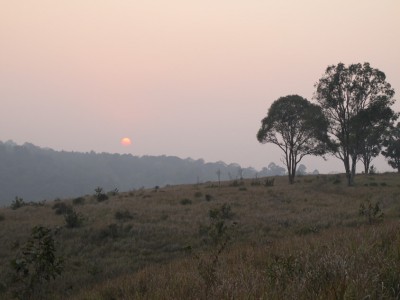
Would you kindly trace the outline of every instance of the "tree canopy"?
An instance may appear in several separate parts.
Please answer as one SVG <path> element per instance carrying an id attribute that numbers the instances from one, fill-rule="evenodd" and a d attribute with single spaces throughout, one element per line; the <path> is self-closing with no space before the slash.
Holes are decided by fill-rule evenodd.
<path id="1" fill-rule="evenodd" d="M 392 168 L 396 169 L 400 174 L 400 122 L 398 122 L 396 127 L 392 128 L 389 132 L 388 138 L 384 141 L 383 146 L 387 148 L 386 149 L 382 151 L 383 156 L 385 156 L 388 161 L 388 163 Z"/>
<path id="2" fill-rule="evenodd" d="M 284 153 L 284 162 L 288 170 L 289 182 L 293 184 L 297 165 L 305 155 L 322 155 L 326 152 L 327 132 L 328 123 L 319 106 L 311 103 L 302 97 L 297 95 L 291 95 L 277 99 L 271 106 L 266 117 L 261 122 L 261 127 L 258 132 L 257 138 L 260 143 L 271 143 L 277 145 Z"/>
<path id="3" fill-rule="evenodd" d="M 316 87 L 315 98 L 320 105 L 329 123 L 328 131 L 331 142 L 331 153 L 343 161 L 349 185 L 353 182 L 356 169 L 356 163 L 361 157 L 368 166 L 373 157 L 377 155 L 377 149 L 381 143 L 379 137 L 397 118 L 397 114 L 390 108 L 394 103 L 394 91 L 391 86 L 386 80 L 385 74 L 381 71 L 371 67 L 369 63 L 359 64 L 352 64 L 347 67 L 342 62 L 337 65 L 328 66 L 324 74 L 315 85 Z"/>

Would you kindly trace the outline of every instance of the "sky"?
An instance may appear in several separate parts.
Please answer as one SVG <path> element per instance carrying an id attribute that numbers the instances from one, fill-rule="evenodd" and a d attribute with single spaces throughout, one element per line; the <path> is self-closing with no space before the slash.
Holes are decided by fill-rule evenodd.
<path id="1" fill-rule="evenodd" d="M 19 144 L 29 142 L 38 146 L 68 151 L 126 153 L 137 155 L 172 155 L 184 158 L 203 159 L 210 162 L 222 161 L 260 169 L 272 162 L 282 165 L 282 152 L 273 144 L 261 145 L 256 138 L 256 134 L 272 102 L 283 96 L 297 94 L 313 101 L 314 85 L 324 73 L 327 66 L 341 62 L 347 64 L 368 62 L 385 73 L 388 81 L 397 92 L 394 110 L 400 112 L 400 1 L 396 0 L 275 0 L 67 0 L 26 0 L 14 1 L 0 0 L 0 141 L 12 140 Z M 322 158 L 310 157 L 302 161 L 309 171 L 316 169 L 323 173 L 344 171 L 341 161 L 333 157 Z M 392 170 L 382 157 L 372 162 L 379 171 Z M 125 136 L 132 140 L 132 145 L 124 146 L 119 142 Z"/>

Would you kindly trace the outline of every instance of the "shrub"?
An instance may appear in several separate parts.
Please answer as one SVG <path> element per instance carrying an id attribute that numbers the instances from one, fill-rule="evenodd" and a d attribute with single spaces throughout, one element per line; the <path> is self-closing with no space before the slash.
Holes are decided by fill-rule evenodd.
<path id="1" fill-rule="evenodd" d="M 220 207 L 209 211 L 209 217 L 211 220 L 224 219 L 231 219 L 233 216 L 230 205 L 229 205 L 225 203 Z"/>
<path id="2" fill-rule="evenodd" d="M 333 184 L 340 184 L 341 182 L 340 176 L 338 175 L 337 175 L 334 177 Z"/>
<path id="3" fill-rule="evenodd" d="M 82 222 L 82 218 L 76 211 L 71 208 L 64 214 L 66 225 L 67 228 L 75 228 L 80 227 Z"/>
<path id="4" fill-rule="evenodd" d="M 189 199 L 185 198 L 181 200 L 180 203 L 180 204 L 185 205 L 193 204 L 191 203 L 193 202 Z"/>
<path id="5" fill-rule="evenodd" d="M 238 187 L 243 185 L 245 184 L 243 180 L 239 180 L 241 181 L 235 179 L 235 180 L 229 185 L 233 187 Z"/>
<path id="6" fill-rule="evenodd" d="M 127 210 L 121 211 L 123 210 L 120 210 L 115 213 L 115 217 L 117 220 L 121 220 L 124 221 L 133 219 L 133 215 Z"/>
<path id="7" fill-rule="evenodd" d="M 12 202 L 10 208 L 11 206 L 11 209 L 15 210 L 19 208 L 27 205 L 22 198 L 20 198 L 17 196 L 16 196 L 14 201 Z"/>
<path id="8" fill-rule="evenodd" d="M 360 216 L 364 216 L 367 220 L 369 224 L 373 224 L 379 222 L 383 220 L 384 215 L 380 207 L 379 206 L 379 201 L 374 204 L 372 204 L 370 200 L 368 200 L 360 204 L 359 213 Z"/>
<path id="9" fill-rule="evenodd" d="M 205 195 L 205 200 L 207 201 L 211 201 L 212 200 L 212 196 L 208 194 Z"/>
<path id="10" fill-rule="evenodd" d="M 269 187 L 274 186 L 274 182 L 275 178 L 267 179 L 269 178 L 265 179 L 264 185 L 267 187 Z"/>
<path id="11" fill-rule="evenodd" d="M 55 214 L 60 215 L 66 214 L 69 210 L 72 210 L 72 207 L 69 205 L 63 202 L 58 202 L 53 205 L 52 209 L 55 210 Z"/>
<path id="12" fill-rule="evenodd" d="M 206 293 L 205 298 L 208 298 L 209 293 L 214 286 L 220 283 L 218 276 L 218 272 L 220 257 L 225 249 L 232 236 L 232 226 L 236 225 L 235 221 L 230 227 L 225 220 L 228 219 L 233 215 L 230 206 L 224 203 L 221 207 L 209 211 L 209 218 L 210 224 L 207 226 L 201 225 L 199 230 L 200 234 L 207 234 L 207 238 L 203 241 L 212 246 L 210 255 L 196 256 L 198 262 L 197 269 L 206 286 L 205 293 Z"/>
<path id="13" fill-rule="evenodd" d="M 12 285 L 15 297 L 22 299 L 31 299 L 40 292 L 40 287 L 44 281 L 49 281 L 56 278 L 57 275 L 60 275 L 63 269 L 63 257 L 56 257 L 56 250 L 54 236 L 56 232 L 48 228 L 40 226 L 35 226 L 32 230 L 31 237 L 28 241 L 17 254 L 15 258 L 11 262 L 11 266 L 15 272 L 12 277 Z"/>
<path id="14" fill-rule="evenodd" d="M 4 215 L 0 214 L 0 221 L 6 220 L 5 219 Z"/>
<path id="15" fill-rule="evenodd" d="M 118 188 L 116 188 L 112 190 L 107 193 L 107 195 L 114 196 L 118 195 L 119 193 L 119 192 Z"/>
<path id="16" fill-rule="evenodd" d="M 199 198 L 200 196 L 201 198 L 203 194 L 201 193 L 203 192 L 198 191 L 196 193 L 195 191 L 194 197 Z"/>
<path id="17" fill-rule="evenodd" d="M 82 197 L 78 197 L 74 199 L 72 200 L 74 201 L 72 201 L 74 205 L 80 205 L 84 204 L 85 200 L 86 199 Z"/>
<path id="18" fill-rule="evenodd" d="M 108 198 L 107 194 L 104 193 L 103 188 L 99 187 L 98 186 L 95 190 L 95 198 L 100 202 L 107 200 Z"/>
<path id="19" fill-rule="evenodd" d="M 132 227 L 128 225 L 127 226 L 123 226 L 123 224 L 117 224 L 113 223 L 100 230 L 99 234 L 98 235 L 98 239 L 101 241 L 108 238 L 115 239 L 125 236 L 128 234 Z"/>
<path id="20" fill-rule="evenodd" d="M 368 171 L 368 174 L 373 175 L 377 174 L 377 170 L 375 166 L 373 165 L 371 165 Z"/>

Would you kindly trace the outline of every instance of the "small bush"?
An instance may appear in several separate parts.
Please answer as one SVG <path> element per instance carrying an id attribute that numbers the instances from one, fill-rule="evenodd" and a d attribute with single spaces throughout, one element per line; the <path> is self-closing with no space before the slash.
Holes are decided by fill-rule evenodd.
<path id="1" fill-rule="evenodd" d="M 202 197 L 203 193 L 202 195 L 202 192 L 198 191 L 196 193 L 195 191 L 194 197 L 198 198 Z"/>
<path id="2" fill-rule="evenodd" d="M 274 182 L 275 178 L 267 179 L 269 178 L 265 179 L 264 185 L 267 187 L 269 187 L 274 186 Z"/>
<path id="3" fill-rule="evenodd" d="M 52 209 L 55 210 L 55 214 L 60 215 L 66 214 L 69 210 L 72 210 L 72 207 L 69 205 L 63 202 L 58 202 L 53 205 Z"/>
<path id="4" fill-rule="evenodd" d="M 185 198 L 184 200 L 183 198 L 180 202 L 180 204 L 185 205 L 193 204 L 191 203 L 193 202 L 189 199 Z"/>
<path id="5" fill-rule="evenodd" d="M 240 187 L 239 186 L 239 191 L 247 191 L 247 188 L 244 186 Z"/>
<path id="6" fill-rule="evenodd" d="M 0 214 L 0 221 L 6 220 L 5 219 L 4 215 Z"/>
<path id="7" fill-rule="evenodd" d="M 236 179 L 229 185 L 233 187 L 238 187 L 243 185 L 245 184 L 243 180 L 236 180 Z"/>
<path id="8" fill-rule="evenodd" d="M 109 197 L 108 196 L 105 192 L 104 194 L 103 188 L 99 187 L 98 186 L 95 190 L 95 198 L 100 202 L 107 200 L 108 200 Z"/>
<path id="9" fill-rule="evenodd" d="M 82 218 L 76 211 L 71 208 L 64 214 L 66 225 L 67 228 L 75 228 L 80 227 L 82 222 Z"/>
<path id="10" fill-rule="evenodd" d="M 40 226 L 35 226 L 32 230 L 31 237 L 28 241 L 17 254 L 15 259 L 11 260 L 11 266 L 15 272 L 12 277 L 12 281 L 11 288 L 15 297 L 22 299 L 40 298 L 34 296 L 40 296 L 41 299 L 44 293 L 39 291 L 44 281 L 49 281 L 56 278 L 56 276 L 60 275 L 63 269 L 63 257 L 56 257 L 56 250 L 54 236 L 57 233 L 48 228 Z"/>
<path id="11" fill-rule="evenodd" d="M 341 182 L 340 176 L 338 175 L 337 175 L 334 177 L 333 184 L 340 184 Z"/>
<path id="12" fill-rule="evenodd" d="M 377 174 L 377 170 L 375 166 L 373 165 L 371 165 L 368 171 L 368 174 L 373 175 Z"/>
<path id="13" fill-rule="evenodd" d="M 231 217 L 233 215 L 229 205 L 225 204 L 220 207 L 209 211 L 209 219 L 210 223 L 208 226 L 204 225 L 200 225 L 199 234 L 208 236 L 203 241 L 211 247 L 209 255 L 196 256 L 198 263 L 197 268 L 200 276 L 203 280 L 205 284 L 205 297 L 207 300 L 210 290 L 216 285 L 221 283 L 218 277 L 218 270 L 220 267 L 220 258 L 228 243 L 232 237 L 232 230 L 236 223 L 227 224 L 226 219 Z"/>
<path id="14" fill-rule="evenodd" d="M 80 205 L 84 204 L 85 200 L 86 199 L 82 197 L 78 197 L 74 199 L 72 200 L 74 201 L 72 201 L 74 205 Z"/>
<path id="15" fill-rule="evenodd" d="M 11 206 L 11 209 L 15 210 L 19 208 L 27 205 L 27 203 L 25 203 L 23 199 L 18 197 L 19 196 L 16 196 L 14 201 L 12 202 L 10 208 Z"/>
<path id="16" fill-rule="evenodd" d="M 383 220 L 384 215 L 379 205 L 379 201 L 374 204 L 370 203 L 372 202 L 368 200 L 360 204 L 359 213 L 360 216 L 364 216 L 367 220 L 369 224 L 373 224 L 379 222 Z"/>
<path id="17" fill-rule="evenodd" d="M 251 186 L 260 186 L 261 185 L 261 181 L 257 178 L 253 178 L 255 179 L 252 179 L 251 184 L 250 182 Z"/>
<path id="18" fill-rule="evenodd" d="M 98 236 L 98 239 L 102 241 L 102 240 L 110 238 L 114 240 L 115 239 L 126 236 L 130 231 L 132 227 L 133 226 L 126 225 L 128 226 L 123 226 L 123 224 L 118 224 L 112 223 L 105 228 L 101 229 Z"/>
<path id="19" fill-rule="evenodd" d="M 119 192 L 118 188 L 116 188 L 112 190 L 107 193 L 107 195 L 112 196 L 116 196 L 120 193 Z"/>
<path id="20" fill-rule="evenodd" d="M 205 196 L 205 200 L 207 201 L 211 201 L 213 197 L 211 195 L 207 194 Z"/>
<path id="21" fill-rule="evenodd" d="M 211 220 L 222 219 L 231 219 L 233 216 L 234 215 L 231 210 L 231 206 L 225 203 L 220 207 L 209 211 L 209 217 Z"/>
<path id="22" fill-rule="evenodd" d="M 124 221 L 133 219 L 133 215 L 127 210 L 122 211 L 120 210 L 115 213 L 115 218 L 118 220 Z"/>

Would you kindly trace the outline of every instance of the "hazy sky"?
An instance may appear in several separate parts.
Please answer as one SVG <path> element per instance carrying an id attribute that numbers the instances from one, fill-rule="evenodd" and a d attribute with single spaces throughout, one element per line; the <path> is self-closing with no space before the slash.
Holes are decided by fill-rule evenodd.
<path id="1" fill-rule="evenodd" d="M 273 144 L 261 145 L 256 139 L 257 131 L 272 102 L 282 96 L 298 94 L 311 100 L 315 83 L 330 64 L 367 62 L 386 73 L 388 82 L 397 90 L 395 110 L 400 112 L 400 0 L 291 0 L 91 0 L 24 0 L 14 1 L 0 0 L 0 141 L 11 139 L 20 144 L 30 142 L 39 146 L 62 150 L 131 153 L 135 155 L 175 155 L 181 157 L 203 158 L 207 161 L 237 162 L 244 167 L 252 166 L 258 169 L 273 161 L 280 164 L 281 153 Z M 333 157 L 326 160 L 311 158 L 304 161 L 309 171 L 316 168 L 324 172 L 343 169 L 342 163 Z M 382 159 L 374 163 L 380 171 L 391 168 Z M 124 148 L 119 142 L 124 136 L 132 138 L 132 145 Z"/>

